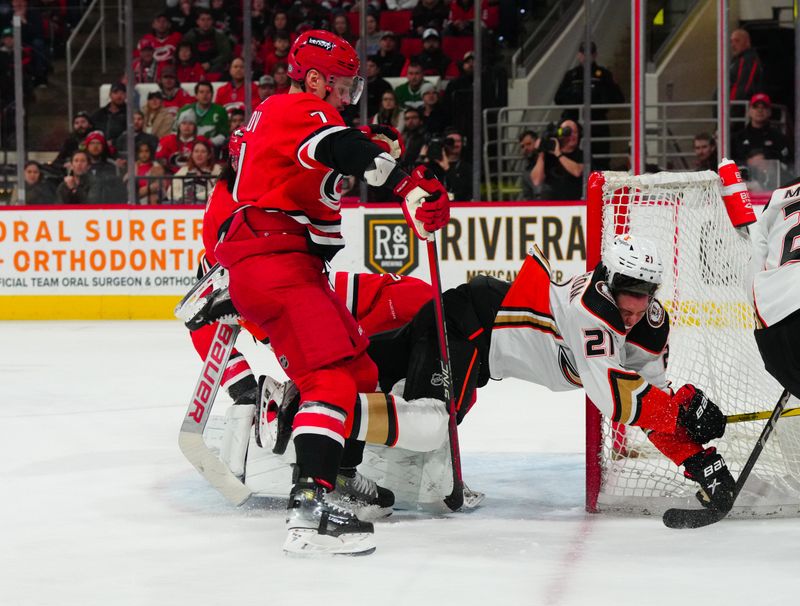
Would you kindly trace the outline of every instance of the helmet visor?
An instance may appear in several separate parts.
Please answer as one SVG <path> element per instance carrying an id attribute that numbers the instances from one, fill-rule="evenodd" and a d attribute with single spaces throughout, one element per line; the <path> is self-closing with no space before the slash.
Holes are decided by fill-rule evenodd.
<path id="1" fill-rule="evenodd" d="M 336 76 L 331 79 L 331 88 L 337 95 L 342 102 L 348 105 L 354 105 L 358 103 L 364 88 L 364 79 L 358 76 L 352 77 Z"/>

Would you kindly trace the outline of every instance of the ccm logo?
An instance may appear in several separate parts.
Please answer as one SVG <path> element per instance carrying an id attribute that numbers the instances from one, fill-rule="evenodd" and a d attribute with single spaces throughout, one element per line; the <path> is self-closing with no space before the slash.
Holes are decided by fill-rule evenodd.
<path id="1" fill-rule="evenodd" d="M 193 396 L 194 409 L 189 415 L 197 424 L 201 423 L 206 410 L 211 401 L 223 370 L 222 366 L 227 346 L 230 342 L 233 331 L 232 327 L 227 325 L 221 325 L 217 335 L 211 345 L 209 353 L 205 362 L 202 374 Z"/>

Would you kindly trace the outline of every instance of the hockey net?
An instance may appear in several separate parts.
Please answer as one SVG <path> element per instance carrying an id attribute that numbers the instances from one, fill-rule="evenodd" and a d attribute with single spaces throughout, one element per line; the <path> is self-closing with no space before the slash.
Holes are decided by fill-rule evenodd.
<path id="1" fill-rule="evenodd" d="M 665 276 L 657 296 L 670 314 L 670 342 L 667 373 L 674 389 L 690 382 L 705 391 L 726 415 L 772 410 L 783 390 L 765 370 L 753 336 L 754 319 L 742 285 L 750 256 L 750 243 L 739 235 L 728 220 L 721 197 L 718 175 L 710 171 L 691 173 L 662 173 L 635 177 L 625 173 L 594 173 L 590 182 L 587 209 L 587 265 L 591 269 L 600 261 L 602 252 L 617 234 L 630 233 L 654 240 L 664 264 Z M 669 507 L 695 507 L 696 484 L 685 479 L 679 469 L 652 446 L 640 429 L 617 424 L 603 418 L 587 400 L 587 510 L 627 513 L 659 513 Z M 800 417 L 781 418 L 731 515 L 797 515 L 800 511 Z M 755 444 L 765 421 L 728 423 L 725 436 L 715 443 L 736 478 Z"/>

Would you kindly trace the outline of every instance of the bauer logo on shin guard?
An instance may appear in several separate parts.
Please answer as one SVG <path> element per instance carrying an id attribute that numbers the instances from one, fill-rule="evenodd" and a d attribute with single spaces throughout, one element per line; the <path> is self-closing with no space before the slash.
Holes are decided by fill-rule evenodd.
<path id="1" fill-rule="evenodd" d="M 418 243 L 410 228 L 401 214 L 393 215 L 365 215 L 365 257 L 368 268 L 375 273 L 392 273 L 402 275 L 411 273 L 418 265 Z"/>

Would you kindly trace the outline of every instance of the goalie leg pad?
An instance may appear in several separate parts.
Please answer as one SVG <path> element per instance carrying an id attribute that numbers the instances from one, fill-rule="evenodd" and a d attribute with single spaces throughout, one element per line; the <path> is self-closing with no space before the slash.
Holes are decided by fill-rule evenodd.
<path id="1" fill-rule="evenodd" d="M 256 406 L 252 405 L 235 405 L 228 408 L 225 418 L 225 426 L 220 453 L 220 457 L 236 477 L 243 477 L 245 470 L 245 463 Z"/>

